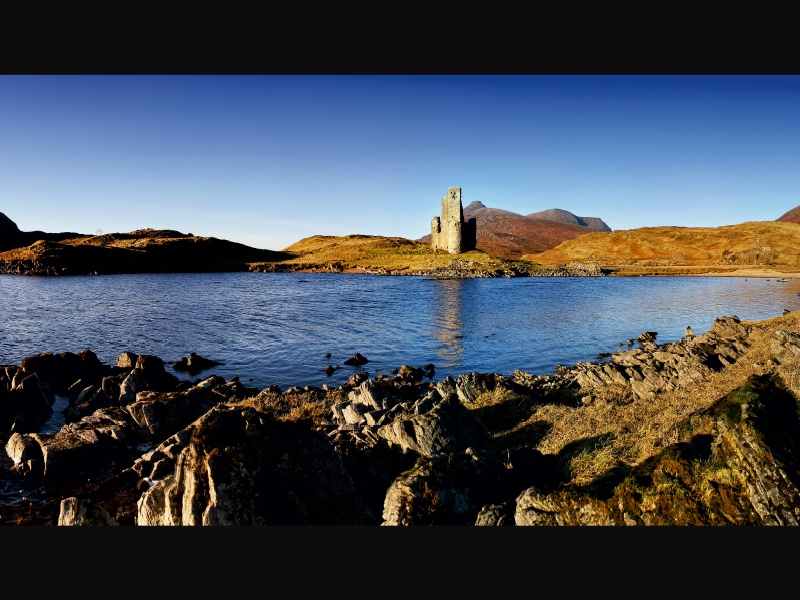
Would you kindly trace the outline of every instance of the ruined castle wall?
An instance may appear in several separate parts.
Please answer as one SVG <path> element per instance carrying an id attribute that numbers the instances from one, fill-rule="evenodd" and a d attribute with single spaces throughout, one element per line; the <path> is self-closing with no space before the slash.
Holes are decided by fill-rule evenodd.
<path id="1" fill-rule="evenodd" d="M 440 240 L 441 228 L 441 220 L 439 216 L 432 218 L 431 225 L 431 245 L 433 249 L 437 249 L 441 248 Z"/>
<path id="2" fill-rule="evenodd" d="M 461 253 L 475 248 L 476 238 L 476 231 L 475 218 L 464 223 L 461 195 L 461 188 L 448 188 L 447 195 L 442 198 L 441 217 L 434 217 L 431 223 L 431 248 L 446 250 L 451 253 Z"/>

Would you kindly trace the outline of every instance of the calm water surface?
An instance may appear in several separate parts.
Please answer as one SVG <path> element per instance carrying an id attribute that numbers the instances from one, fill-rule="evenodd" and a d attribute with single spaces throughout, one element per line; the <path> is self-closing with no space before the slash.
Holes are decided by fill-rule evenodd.
<path id="1" fill-rule="evenodd" d="M 230 273 L 226 274 L 159 274 L 50 278 L 0 276 L 0 364 L 18 364 L 22 358 L 35 353 L 92 350 L 111 365 L 122 351 L 158 355 L 170 363 L 192 352 L 227 363 L 210 371 L 228 378 L 238 374 L 249 386 L 340 385 L 359 368 L 346 367 L 343 361 L 358 351 L 371 360 L 364 368 L 374 375 L 405 365 L 436 364 L 437 378 L 471 371 L 511 373 L 516 369 L 549 374 L 559 365 L 594 359 L 599 352 L 611 352 L 646 330 L 657 331 L 659 343 L 681 338 L 688 324 L 699 334 L 707 330 L 717 316 L 732 315 L 751 321 L 780 315 L 783 308 L 800 309 L 800 282 L 735 278 L 544 278 L 445 280 L 410 277 L 380 277 L 359 275 Z M 330 378 L 323 371 L 328 364 L 343 366 Z"/>

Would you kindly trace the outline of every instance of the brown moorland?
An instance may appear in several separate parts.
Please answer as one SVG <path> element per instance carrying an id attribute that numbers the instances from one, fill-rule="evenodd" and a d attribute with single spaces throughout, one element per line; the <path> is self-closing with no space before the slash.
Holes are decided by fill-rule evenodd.
<path id="1" fill-rule="evenodd" d="M 692 267 L 766 265 L 793 267 L 800 266 L 800 224 L 770 221 L 766 222 L 752 222 L 712 228 L 652 227 L 603 233 L 590 233 L 573 240 L 566 241 L 554 248 L 540 253 L 527 255 L 525 259 L 546 264 L 561 264 L 571 261 L 594 261 L 604 265 L 633 265 L 643 267 Z"/>
<path id="2" fill-rule="evenodd" d="M 800 223 L 800 206 L 797 206 L 784 214 L 775 221 L 783 222 Z"/>

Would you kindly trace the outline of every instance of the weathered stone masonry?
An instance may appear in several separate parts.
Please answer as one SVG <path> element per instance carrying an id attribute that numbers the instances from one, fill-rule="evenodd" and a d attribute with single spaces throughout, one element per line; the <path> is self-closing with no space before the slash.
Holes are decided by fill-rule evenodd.
<path id="1" fill-rule="evenodd" d="M 441 217 L 434 217 L 431 223 L 431 245 L 433 249 L 441 249 L 456 254 L 475 249 L 476 245 L 476 219 L 472 218 L 468 221 L 464 221 L 461 197 L 461 188 L 448 188 L 447 195 L 442 198 L 442 204 Z"/>

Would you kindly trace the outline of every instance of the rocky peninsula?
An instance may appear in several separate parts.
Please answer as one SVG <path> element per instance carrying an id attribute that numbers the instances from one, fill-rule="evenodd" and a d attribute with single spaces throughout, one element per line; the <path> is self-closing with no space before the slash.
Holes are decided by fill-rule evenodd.
<path id="1" fill-rule="evenodd" d="M 797 524 L 800 517 L 800 334 L 800 312 L 760 322 L 743 322 L 734 316 L 718 318 L 709 331 L 660 345 L 655 332 L 644 332 L 629 348 L 547 374 L 468 374 L 436 380 L 435 365 L 399 367 L 391 377 L 360 372 L 340 387 L 249 388 L 235 377 L 227 381 L 210 373 L 214 361 L 195 355 L 178 362 L 179 368 L 208 369 L 194 381 L 179 381 L 158 357 L 123 352 L 114 365 L 103 364 L 92 352 L 35 355 L 0 369 L 0 436 L 5 445 L 0 512 L 3 524 L 118 525 L 332 524 L 409 525 L 432 524 L 518 525 Z M 67 398 L 63 427 L 55 433 L 40 432 L 58 398 Z M 361 369 L 369 368 L 368 357 L 357 355 Z"/>

